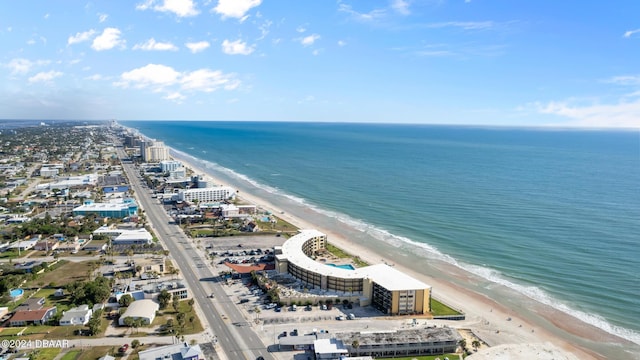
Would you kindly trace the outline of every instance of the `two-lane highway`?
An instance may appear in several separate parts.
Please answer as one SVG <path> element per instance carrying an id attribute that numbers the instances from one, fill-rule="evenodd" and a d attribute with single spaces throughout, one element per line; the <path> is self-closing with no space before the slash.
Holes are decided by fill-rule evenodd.
<path id="1" fill-rule="evenodd" d="M 205 317 L 204 321 L 215 336 L 218 343 L 229 360 L 248 359 L 253 360 L 262 355 L 265 359 L 274 359 L 251 326 L 235 326 L 248 322 L 237 307 L 228 297 L 219 281 L 218 276 L 212 273 L 206 262 L 197 251 L 191 241 L 177 225 L 170 224 L 171 219 L 160 204 L 149 196 L 145 196 L 145 192 L 139 175 L 133 164 L 123 164 L 123 168 L 137 197 L 139 204 L 145 211 L 146 217 L 154 230 L 156 235 L 169 251 L 175 261 L 188 285 L 194 299 L 199 305 Z M 119 155 L 121 159 L 127 157 L 123 150 L 119 148 Z M 212 299 L 208 297 L 212 292 L 216 296 Z"/>

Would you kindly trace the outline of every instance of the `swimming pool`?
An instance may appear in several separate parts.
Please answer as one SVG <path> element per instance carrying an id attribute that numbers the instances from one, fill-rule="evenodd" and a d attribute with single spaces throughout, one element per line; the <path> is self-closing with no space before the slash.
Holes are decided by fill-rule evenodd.
<path id="1" fill-rule="evenodd" d="M 347 270 L 355 270 L 355 267 L 351 266 L 353 265 L 347 264 L 339 265 L 330 263 L 325 265 L 330 266 Z"/>
<path id="2" fill-rule="evenodd" d="M 19 289 L 14 289 L 10 290 L 10 297 L 14 300 L 18 299 L 22 297 L 24 293 L 24 291 L 25 290 L 17 288 Z"/>

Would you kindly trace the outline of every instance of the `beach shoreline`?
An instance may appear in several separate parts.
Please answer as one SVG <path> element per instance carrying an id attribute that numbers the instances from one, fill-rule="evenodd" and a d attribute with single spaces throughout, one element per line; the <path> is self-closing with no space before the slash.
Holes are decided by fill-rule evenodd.
<path id="1" fill-rule="evenodd" d="M 566 358 L 595 359 L 609 358 L 609 354 L 596 351 L 588 343 L 630 344 L 627 340 L 615 336 L 551 307 L 529 299 L 534 316 L 522 316 L 512 307 L 473 290 L 473 284 L 488 281 L 445 262 L 432 261 L 431 267 L 456 278 L 456 283 L 409 268 L 397 259 L 389 258 L 387 253 L 350 240 L 338 229 L 327 226 L 319 226 L 310 220 L 306 210 L 301 213 L 294 213 L 252 193 L 244 192 L 238 195 L 241 199 L 273 213 L 301 229 L 316 229 L 327 234 L 329 242 L 351 254 L 356 254 L 364 260 L 372 264 L 384 262 L 394 264 L 400 270 L 432 286 L 434 297 L 465 312 L 467 317 L 464 323 L 452 322 L 450 326 L 471 328 L 474 333 L 491 346 L 510 344 L 543 344 L 547 347 L 556 347 L 566 353 Z M 171 148 L 172 157 L 197 174 L 202 174 L 213 184 L 235 186 L 232 182 L 219 180 L 212 172 L 209 165 L 199 164 L 201 160 Z M 505 291 L 516 292 L 505 287 Z"/>

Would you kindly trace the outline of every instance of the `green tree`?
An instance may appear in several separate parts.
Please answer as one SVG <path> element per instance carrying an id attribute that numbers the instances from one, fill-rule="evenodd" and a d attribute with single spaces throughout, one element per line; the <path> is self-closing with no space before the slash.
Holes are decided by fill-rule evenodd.
<path id="1" fill-rule="evenodd" d="M 458 344 L 461 348 L 464 353 L 466 350 L 466 348 L 467 344 L 466 339 L 463 339 L 459 340 Z"/>
<path id="2" fill-rule="evenodd" d="M 192 298 L 188 300 L 188 304 L 190 309 L 189 311 L 192 311 L 193 309 L 193 305 L 195 304 L 195 300 Z"/>
<path id="3" fill-rule="evenodd" d="M 138 339 L 134 339 L 131 343 L 131 347 L 134 349 L 136 348 L 140 345 L 140 341 Z"/>
<path id="4" fill-rule="evenodd" d="M 353 347 L 356 353 L 356 356 L 358 356 L 358 350 L 360 345 L 358 340 L 356 338 L 352 343 L 352 347 Z"/>
<path id="5" fill-rule="evenodd" d="M 160 309 L 164 309 L 168 306 L 170 301 L 172 297 L 170 293 L 165 289 L 163 289 L 158 296 L 158 300 Z"/>
<path id="6" fill-rule="evenodd" d="M 186 322 L 186 314 L 184 313 L 178 313 L 178 316 L 177 314 L 176 319 L 181 330 L 183 330 Z"/>
<path id="7" fill-rule="evenodd" d="M 129 294 L 124 294 L 123 297 L 122 295 L 118 301 L 118 302 L 120 306 L 127 307 L 134 301 L 133 297 Z"/>
<path id="8" fill-rule="evenodd" d="M 179 310 L 179 305 L 180 299 L 176 292 L 175 294 L 174 292 L 172 299 L 172 306 L 177 313 Z"/>
<path id="9" fill-rule="evenodd" d="M 87 325 L 88 325 L 90 333 L 93 337 L 99 334 L 101 325 L 101 320 L 102 310 L 97 310 L 92 316 Z"/>
<path id="10" fill-rule="evenodd" d="M 476 339 L 472 341 L 472 347 L 473 347 L 476 352 L 477 350 L 481 345 L 480 341 Z"/>

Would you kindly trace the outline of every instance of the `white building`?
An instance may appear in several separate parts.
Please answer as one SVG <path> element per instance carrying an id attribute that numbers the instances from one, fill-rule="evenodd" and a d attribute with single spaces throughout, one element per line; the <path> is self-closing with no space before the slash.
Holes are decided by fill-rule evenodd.
<path id="1" fill-rule="evenodd" d="M 178 161 L 174 160 L 167 160 L 163 161 L 160 161 L 160 166 L 161 170 L 163 173 L 170 172 L 182 167 L 182 163 Z"/>
<path id="2" fill-rule="evenodd" d="M 146 141 L 141 146 L 141 154 L 145 162 L 158 162 L 168 160 L 170 159 L 169 153 L 169 149 L 165 146 L 163 142 L 157 141 Z"/>
<path id="3" fill-rule="evenodd" d="M 194 202 L 195 199 L 199 202 L 214 202 L 226 200 L 234 198 L 236 193 L 235 189 L 227 186 L 216 186 L 218 187 L 198 188 L 194 188 L 190 189 L 182 190 L 178 193 L 178 200 L 181 201 Z"/>
<path id="4" fill-rule="evenodd" d="M 114 228 L 106 226 L 102 226 L 94 231 L 92 235 L 105 235 L 111 237 L 113 245 L 122 244 L 151 244 L 153 241 L 153 235 L 143 228 L 137 229 L 124 229 Z"/>
<path id="5" fill-rule="evenodd" d="M 46 167 L 43 166 L 40 170 L 40 176 L 45 177 L 53 177 L 58 175 L 59 173 L 59 169 Z"/>
<path id="6" fill-rule="evenodd" d="M 62 317 L 59 322 L 60 326 L 85 325 L 89 322 L 93 313 L 93 309 L 90 309 L 88 305 L 85 304 L 78 307 L 70 309 L 64 312 Z"/>
<path id="7" fill-rule="evenodd" d="M 156 313 L 159 309 L 159 304 L 152 300 L 146 299 L 133 301 L 128 307 L 124 314 L 121 315 L 119 319 L 119 325 L 124 326 L 125 324 L 124 319 L 129 318 L 138 319 L 138 318 L 142 319 L 145 324 L 151 324 L 155 318 Z"/>
<path id="8" fill-rule="evenodd" d="M 199 345 L 189 345 L 185 343 L 162 346 L 139 352 L 138 356 L 140 360 L 161 360 L 165 359 L 178 360 L 204 360 L 205 358 L 203 353 Z"/>
<path id="9" fill-rule="evenodd" d="M 149 244 L 153 244 L 153 238 L 152 234 L 142 227 L 141 229 L 131 230 L 124 230 L 112 240 L 112 245 L 120 245 L 125 244 L 130 245 L 137 244 L 135 245 Z"/>
<path id="10" fill-rule="evenodd" d="M 77 186 L 81 186 L 96 185 L 98 181 L 98 174 L 87 174 L 87 175 L 64 177 L 66 178 L 58 178 L 56 182 L 40 184 L 36 186 L 37 191 L 38 190 L 65 189 Z"/>

